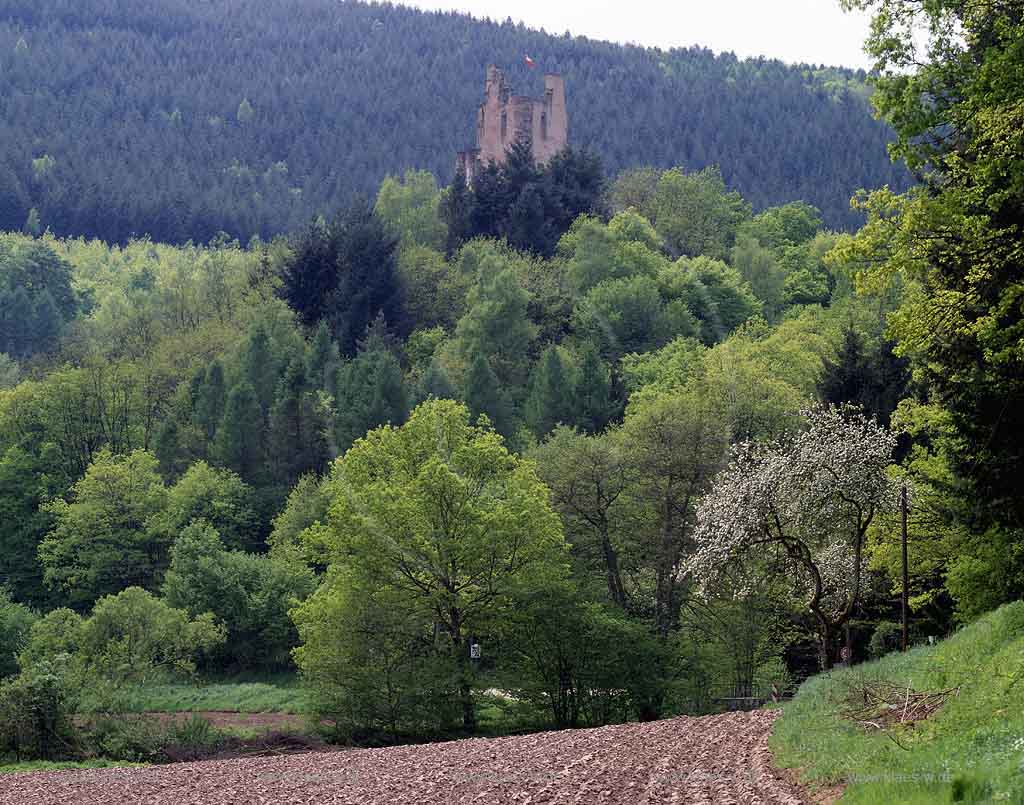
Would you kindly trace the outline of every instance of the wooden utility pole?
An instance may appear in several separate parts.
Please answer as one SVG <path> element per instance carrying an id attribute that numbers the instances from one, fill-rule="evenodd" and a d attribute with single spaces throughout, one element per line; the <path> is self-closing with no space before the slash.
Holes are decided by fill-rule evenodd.
<path id="1" fill-rule="evenodd" d="M 901 650 L 905 652 L 908 648 L 909 641 L 908 628 L 908 595 L 909 579 L 908 556 L 908 509 L 907 486 L 904 481 L 901 491 L 901 518 L 902 522 L 901 535 L 902 565 L 902 583 L 901 606 L 902 623 Z"/>

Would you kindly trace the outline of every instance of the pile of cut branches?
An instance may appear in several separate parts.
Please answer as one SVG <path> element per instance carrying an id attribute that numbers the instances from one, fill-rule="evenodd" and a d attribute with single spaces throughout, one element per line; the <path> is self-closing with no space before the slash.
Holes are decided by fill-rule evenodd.
<path id="1" fill-rule="evenodd" d="M 939 709 L 949 697 L 958 695 L 960 686 L 939 691 L 917 692 L 909 686 L 903 687 L 887 681 L 870 681 L 851 685 L 844 693 L 840 708 L 840 715 L 863 726 L 883 730 L 896 725 L 909 725 L 927 718 Z"/>

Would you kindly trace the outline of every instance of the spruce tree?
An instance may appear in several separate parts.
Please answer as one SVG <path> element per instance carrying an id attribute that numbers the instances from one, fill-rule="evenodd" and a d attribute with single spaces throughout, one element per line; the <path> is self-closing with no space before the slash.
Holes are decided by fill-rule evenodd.
<path id="1" fill-rule="evenodd" d="M 474 196 L 466 181 L 465 173 L 460 169 L 456 174 L 451 186 L 444 197 L 441 209 L 441 215 L 447 226 L 447 234 L 445 247 L 446 256 L 450 259 L 461 246 L 473 236 L 472 225 L 474 201 Z"/>
<path id="2" fill-rule="evenodd" d="M 342 367 L 338 374 L 336 394 L 335 446 L 339 452 L 343 452 L 371 429 L 389 423 L 396 425 L 402 424 L 408 415 L 408 400 L 402 379 L 401 368 L 396 357 L 389 350 L 374 348 L 362 352 L 354 359 Z"/>
<path id="3" fill-rule="evenodd" d="M 586 341 L 581 351 L 574 396 L 575 410 L 574 423 L 588 433 L 595 434 L 601 432 L 614 415 L 616 406 L 613 399 L 609 367 L 601 358 L 599 351 L 592 342 Z"/>
<path id="4" fill-rule="evenodd" d="M 359 339 L 379 313 L 390 324 L 401 329 L 404 319 L 396 261 L 397 239 L 388 233 L 383 223 L 363 199 L 354 203 L 338 221 L 338 251 L 339 281 L 331 301 L 331 325 L 342 354 L 348 356 L 357 353 Z"/>
<path id="5" fill-rule="evenodd" d="M 224 416 L 226 397 L 226 389 L 223 366 L 219 360 L 214 360 L 207 369 L 204 378 L 199 386 L 195 404 L 195 412 L 197 424 L 205 435 L 208 441 L 212 441 Z"/>
<path id="6" fill-rule="evenodd" d="M 570 424 L 573 418 L 573 389 L 557 347 L 551 345 L 543 352 L 533 372 L 530 391 L 526 401 L 524 411 L 526 422 L 538 439 L 543 439 L 557 424 Z"/>
<path id="7" fill-rule="evenodd" d="M 273 403 L 277 382 L 278 372 L 268 333 L 262 324 L 257 324 L 251 331 L 243 356 L 243 375 L 256 393 L 264 420 L 269 414 L 270 407 Z"/>
<path id="8" fill-rule="evenodd" d="M 320 321 L 311 344 L 309 344 L 306 369 L 309 382 L 316 389 L 331 388 L 326 384 L 330 368 L 340 363 L 340 355 L 337 347 L 332 338 L 326 322 Z"/>
<path id="9" fill-rule="evenodd" d="M 327 455 L 327 447 L 324 438 L 324 427 L 317 410 L 315 394 L 309 387 L 304 363 L 297 359 L 291 362 L 280 382 L 270 416 L 269 455 L 274 465 L 275 475 L 280 483 L 290 487 L 299 477 L 308 472 L 322 473 Z"/>
<path id="10" fill-rule="evenodd" d="M 233 470 L 246 481 L 253 483 L 259 482 L 265 454 L 265 434 L 259 400 L 250 383 L 244 382 L 232 388 L 228 395 L 223 418 L 217 431 L 214 446 L 214 455 L 218 463 Z"/>
<path id="11" fill-rule="evenodd" d="M 327 314 L 333 295 L 340 281 L 340 242 L 336 225 L 330 225 L 321 218 L 315 218 L 293 245 L 292 256 L 284 264 L 281 274 L 282 283 L 280 294 L 305 325 L 314 326 Z"/>
<path id="12" fill-rule="evenodd" d="M 159 462 L 160 475 L 167 481 L 174 481 L 187 467 L 187 460 L 181 447 L 179 429 L 177 421 L 171 416 L 161 424 L 157 431 L 154 442 L 153 451 Z"/>
<path id="13" fill-rule="evenodd" d="M 421 382 L 421 398 L 448 399 L 457 399 L 457 393 L 447 374 L 443 368 L 436 360 L 432 360 Z"/>
<path id="14" fill-rule="evenodd" d="M 508 405 L 502 394 L 497 377 L 492 369 L 486 356 L 478 351 L 473 355 L 465 382 L 463 397 L 474 420 L 482 414 L 487 416 L 496 430 L 506 436 L 510 435 L 511 425 Z"/>

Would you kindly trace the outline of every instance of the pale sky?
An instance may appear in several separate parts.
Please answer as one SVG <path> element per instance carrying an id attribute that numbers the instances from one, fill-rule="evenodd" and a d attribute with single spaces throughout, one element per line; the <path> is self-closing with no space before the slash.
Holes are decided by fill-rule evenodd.
<path id="1" fill-rule="evenodd" d="M 426 9 L 457 10 L 498 21 L 511 17 L 516 22 L 560 36 L 564 31 L 596 39 L 666 48 L 699 45 L 717 52 L 732 51 L 741 57 L 761 55 L 786 61 L 869 68 L 869 61 L 861 50 L 868 31 L 868 16 L 859 12 L 843 13 L 838 0 L 602 0 L 586 2 L 582 0 L 399 0 L 403 4 Z"/>

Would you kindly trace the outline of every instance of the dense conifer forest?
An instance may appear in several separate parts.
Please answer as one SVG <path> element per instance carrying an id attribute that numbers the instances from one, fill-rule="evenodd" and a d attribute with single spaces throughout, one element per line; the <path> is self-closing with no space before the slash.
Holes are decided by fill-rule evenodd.
<path id="1" fill-rule="evenodd" d="M 848 208 L 848 197 L 860 187 L 906 187 L 908 173 L 885 156 L 889 127 L 872 119 L 863 73 L 759 60 L 745 61 L 699 48 L 665 51 L 610 44 L 448 13 L 425 13 L 392 5 L 322 0 L 8 0 L 0 11 L 0 229 L 98 237 L 114 243 L 145 233 L 162 242 L 207 242 L 221 230 L 244 241 L 298 229 L 316 213 L 331 213 L 356 193 L 373 194 L 384 176 L 413 168 L 429 169 L 444 184 L 452 178 L 454 152 L 471 144 L 486 64 L 505 66 L 518 92 L 540 94 L 542 71 L 560 72 L 568 84 L 571 142 L 600 156 L 610 174 L 641 165 L 698 169 L 718 164 L 726 182 L 759 209 L 801 198 L 818 207 L 832 228 L 855 228 L 862 220 Z M 523 64 L 526 52 L 538 62 L 534 73 Z"/>
<path id="2" fill-rule="evenodd" d="M 166 710 L 240 708 L 303 713 L 325 739 L 360 745 L 661 719 L 763 700 L 839 663 L 919 669 L 924 656 L 951 657 L 926 672 L 970 713 L 944 727 L 963 741 L 971 772 L 1020 787 L 1020 680 L 1024 583 L 1024 268 L 1024 101 L 1020 82 L 1024 16 L 1015 4 L 860 0 L 876 12 L 872 105 L 893 127 L 895 168 L 880 162 L 887 130 L 869 119 L 860 76 L 683 52 L 623 48 L 388 6 L 226 2 L 53 2 L 47 12 L 14 0 L 0 42 L 4 73 L 0 240 L 0 759 L 172 759 L 180 740 L 216 742 L 204 726 L 145 720 Z M 466 140 L 484 61 L 514 63 L 522 49 L 569 78 L 574 143 L 541 164 L 522 140 L 467 182 L 449 173 L 451 151 Z M 892 733 L 895 769 L 938 734 L 926 728 Z M 802 728 L 786 728 L 789 753 L 848 754 Z M 931 35 L 926 64 L 900 23 L 915 18 Z M 865 221 L 855 231 L 839 201 L 862 182 L 852 207 Z M 852 725 L 826 737 L 862 747 L 864 731 Z M 912 697 L 904 679 L 872 688 Z M 973 636 L 926 647 L 970 623 Z M 884 656 L 920 643 L 904 663 Z"/>

